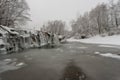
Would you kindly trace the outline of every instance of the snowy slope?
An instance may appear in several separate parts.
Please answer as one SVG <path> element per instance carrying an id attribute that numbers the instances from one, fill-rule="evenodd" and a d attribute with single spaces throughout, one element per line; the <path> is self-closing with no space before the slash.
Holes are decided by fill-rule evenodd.
<path id="1" fill-rule="evenodd" d="M 91 38 L 85 39 L 79 39 L 79 40 L 71 38 L 66 41 L 73 42 L 79 42 L 88 43 L 101 44 L 105 44 L 116 45 L 120 45 L 120 35 L 116 35 L 114 36 L 109 36 L 105 37 L 97 36 Z"/>

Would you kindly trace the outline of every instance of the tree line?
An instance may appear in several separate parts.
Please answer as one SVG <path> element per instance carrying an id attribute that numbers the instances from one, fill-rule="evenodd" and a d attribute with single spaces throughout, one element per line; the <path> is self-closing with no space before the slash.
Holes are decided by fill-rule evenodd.
<path id="1" fill-rule="evenodd" d="M 60 20 L 55 20 L 53 21 L 48 21 L 46 24 L 45 23 L 41 29 L 42 31 L 46 31 L 50 33 L 60 35 L 64 35 L 65 34 L 65 30 L 66 24 L 64 21 Z"/>
<path id="2" fill-rule="evenodd" d="M 115 31 L 116 32 L 118 30 L 119 30 L 118 33 L 117 34 L 119 33 L 120 35 L 120 29 L 119 29 L 120 27 L 119 28 L 120 22 L 120 0 L 119 0 L 116 2 L 113 1 L 115 0 L 110 0 L 109 3 L 110 4 L 107 4 L 103 3 L 99 4 L 89 12 L 85 12 L 84 14 L 79 16 L 76 20 L 72 20 L 71 22 L 71 26 L 74 33 L 74 34 L 78 33 L 79 34 L 83 34 L 87 36 L 94 36 L 100 34 L 108 33 L 109 35 L 113 35 Z"/>
<path id="3" fill-rule="evenodd" d="M 71 21 L 71 25 L 73 33 L 74 34 L 76 34 L 77 33 L 82 35 L 83 34 L 87 36 L 95 36 L 93 35 L 108 33 L 109 35 L 113 35 L 115 33 L 120 34 L 120 26 L 119 28 L 120 22 L 120 0 L 119 0 L 116 2 L 113 1 L 115 0 L 109 0 L 109 3 L 107 4 L 103 3 L 99 4 L 94 8 L 90 11 L 89 12 L 85 12 L 84 14 L 79 16 L 75 19 Z M 17 25 L 21 25 L 26 24 L 26 22 L 30 20 L 29 15 L 30 17 L 29 11 L 30 9 L 26 1 L 27 0 L 0 0 L 0 25 L 11 27 L 15 27 Z M 67 31 L 65 30 L 66 24 L 64 21 L 60 20 L 55 20 L 53 21 L 49 21 L 45 24 L 43 25 L 42 30 L 55 34 L 62 35 L 64 35 Z"/>
<path id="4" fill-rule="evenodd" d="M 30 20 L 29 15 L 30 15 L 29 12 L 29 7 L 26 1 L 24 0 L 0 0 L 0 25 L 11 27 L 15 27 L 17 25 L 21 25 L 26 24 L 27 21 Z"/>

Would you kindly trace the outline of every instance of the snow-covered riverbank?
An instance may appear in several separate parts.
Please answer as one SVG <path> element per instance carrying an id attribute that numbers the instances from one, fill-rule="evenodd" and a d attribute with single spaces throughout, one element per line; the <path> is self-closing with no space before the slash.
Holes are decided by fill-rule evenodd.
<path id="1" fill-rule="evenodd" d="M 99 44 L 103 44 L 116 45 L 120 45 L 120 35 L 115 35 L 113 36 L 109 36 L 105 37 L 97 36 L 91 38 L 85 39 L 77 39 L 71 38 L 66 41 L 70 42 L 77 42 L 88 43 Z"/>

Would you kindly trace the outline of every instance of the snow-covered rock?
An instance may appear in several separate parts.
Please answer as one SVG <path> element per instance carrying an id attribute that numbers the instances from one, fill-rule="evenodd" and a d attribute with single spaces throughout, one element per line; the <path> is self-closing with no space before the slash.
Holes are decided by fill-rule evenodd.
<path id="1" fill-rule="evenodd" d="M 13 28 L 9 28 L 6 26 L 4 26 L 0 25 L 4 30 L 10 32 L 8 33 L 19 35 L 18 31 L 17 33 L 16 30 Z"/>

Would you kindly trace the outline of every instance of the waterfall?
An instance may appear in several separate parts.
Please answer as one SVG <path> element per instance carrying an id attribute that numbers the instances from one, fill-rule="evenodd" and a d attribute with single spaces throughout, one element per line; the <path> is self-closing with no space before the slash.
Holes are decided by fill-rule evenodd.
<path id="1" fill-rule="evenodd" d="M 46 36 L 42 33 L 44 32 L 40 32 L 40 47 L 47 45 L 46 38 Z"/>
<path id="2" fill-rule="evenodd" d="M 59 45 L 60 44 L 59 40 L 58 35 L 54 34 L 53 35 L 49 33 L 45 32 L 40 32 L 40 47 L 52 45 L 52 46 Z"/>
<path id="3" fill-rule="evenodd" d="M 58 35 L 54 34 L 54 43 L 55 45 L 59 45 L 60 44 L 59 40 Z"/>

